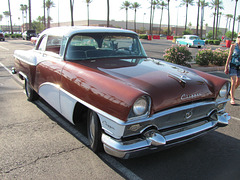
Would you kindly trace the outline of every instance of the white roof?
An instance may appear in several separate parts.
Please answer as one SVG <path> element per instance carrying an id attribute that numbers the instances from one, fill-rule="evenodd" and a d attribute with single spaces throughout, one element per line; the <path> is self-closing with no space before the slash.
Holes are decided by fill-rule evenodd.
<path id="1" fill-rule="evenodd" d="M 135 32 L 128 30 L 121 29 L 115 28 L 100 27 L 90 26 L 66 26 L 62 27 L 58 27 L 50 28 L 45 30 L 40 34 L 56 35 L 60 36 L 64 36 L 68 37 L 74 34 L 79 33 L 114 33 L 129 33 L 136 34 Z"/>

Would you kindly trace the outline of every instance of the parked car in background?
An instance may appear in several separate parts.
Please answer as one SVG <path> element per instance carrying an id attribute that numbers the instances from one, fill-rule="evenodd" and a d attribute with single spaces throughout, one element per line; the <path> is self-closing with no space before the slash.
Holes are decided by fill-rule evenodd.
<path id="1" fill-rule="evenodd" d="M 181 45 L 185 45 L 189 47 L 196 47 L 200 48 L 204 46 L 205 45 L 205 41 L 200 39 L 198 36 L 194 35 L 185 35 L 181 38 L 176 39 L 176 44 Z"/>
<path id="2" fill-rule="evenodd" d="M 23 40 L 27 39 L 25 40 L 31 40 L 31 37 L 36 37 L 37 35 L 35 30 L 29 30 L 25 31 L 22 35 Z"/>
<path id="3" fill-rule="evenodd" d="M 5 41 L 5 37 L 4 33 L 0 30 L 0 41 Z"/>
<path id="4" fill-rule="evenodd" d="M 227 80 L 192 69 L 173 64 L 157 59 L 148 58 L 138 37 L 135 32 L 121 29 L 83 26 L 85 27 L 58 27 L 48 29 L 42 32 L 33 51 L 18 50 L 14 51 L 15 63 L 15 70 L 25 82 L 25 91 L 29 101 L 35 100 L 40 96 L 73 124 L 86 127 L 90 148 L 96 153 L 103 148 L 107 154 L 121 158 L 128 158 L 154 152 L 191 140 L 219 127 L 227 126 L 230 117 L 225 111 L 225 107 L 228 100 L 229 84 Z"/>

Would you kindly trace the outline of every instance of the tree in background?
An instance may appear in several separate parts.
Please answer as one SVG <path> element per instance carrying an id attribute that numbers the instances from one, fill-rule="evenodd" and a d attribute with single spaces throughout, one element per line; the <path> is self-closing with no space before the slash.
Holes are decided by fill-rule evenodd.
<path id="1" fill-rule="evenodd" d="M 188 7 L 189 5 L 193 6 L 194 4 L 194 0 L 182 0 L 182 3 L 179 5 L 185 5 L 186 7 L 186 13 L 185 26 L 185 31 L 187 27 L 187 21 L 188 11 Z"/>
<path id="2" fill-rule="evenodd" d="M 88 21 L 87 25 L 89 26 L 89 4 L 93 1 L 91 0 L 86 0 L 87 8 L 87 20 L 88 18 L 87 22 Z"/>
<path id="3" fill-rule="evenodd" d="M 35 19 L 32 23 L 32 28 L 35 29 L 37 34 L 41 32 L 45 29 L 44 22 L 44 16 L 38 16 L 37 20 L 35 22 Z"/>
<path id="4" fill-rule="evenodd" d="M 55 7 L 55 5 L 53 1 L 52 0 L 48 0 L 46 1 L 47 15 L 47 27 L 50 28 L 50 20 L 51 22 L 50 13 L 50 9 L 53 7 Z"/>
<path id="5" fill-rule="evenodd" d="M 167 6 L 167 4 L 163 1 L 162 1 L 158 3 L 157 8 L 160 9 L 161 9 L 161 13 L 159 27 L 159 31 L 158 33 L 160 36 L 161 32 L 161 25 L 162 21 L 163 11 Z"/>
<path id="6" fill-rule="evenodd" d="M 136 19 L 137 9 L 138 9 L 142 6 L 137 2 L 135 2 L 131 4 L 130 8 L 134 10 L 135 13 L 134 18 L 134 30 L 136 33 Z"/>
<path id="7" fill-rule="evenodd" d="M 71 26 L 74 26 L 73 14 L 73 10 L 74 0 L 70 0 L 70 5 L 71 19 Z"/>
<path id="8" fill-rule="evenodd" d="M 204 14 L 204 8 L 209 6 L 208 2 L 205 2 L 205 0 L 201 0 L 200 2 L 201 10 L 201 22 L 200 35 L 201 39 L 202 37 L 203 28 Z"/>
<path id="9" fill-rule="evenodd" d="M 43 0 L 43 11 L 44 9 L 43 15 L 44 13 L 43 18 L 43 23 L 45 29 L 46 27 L 46 15 L 45 11 L 46 7 L 46 3 L 45 0 Z"/>
<path id="10" fill-rule="evenodd" d="M 237 4 L 238 0 L 235 0 L 235 6 L 234 15 L 233 22 L 232 35 L 231 40 L 233 41 L 234 34 L 234 30 L 235 22 L 236 14 Z"/>
<path id="11" fill-rule="evenodd" d="M 128 1 L 124 1 L 121 6 L 121 9 L 125 9 L 126 11 L 126 29 L 128 29 L 128 9 L 131 5 L 132 4 Z"/>
<path id="12" fill-rule="evenodd" d="M 31 16 L 31 0 L 28 0 L 28 4 L 29 16 L 29 29 L 32 29 L 32 25 Z"/>
<path id="13" fill-rule="evenodd" d="M 239 32 L 239 28 L 240 20 L 240 16 L 239 14 L 236 20 L 238 21 L 238 25 L 237 32 Z"/>
<path id="14" fill-rule="evenodd" d="M 10 22 L 10 31 L 12 35 L 13 33 L 12 22 L 11 11 L 10 0 L 8 0 L 9 16 Z"/>
<path id="15" fill-rule="evenodd" d="M 109 18 L 110 11 L 110 7 L 109 0 L 107 0 L 107 27 L 111 26 L 109 25 L 110 17 Z"/>
<path id="16" fill-rule="evenodd" d="M 20 4 L 20 10 L 22 11 L 22 15 L 23 27 L 23 32 L 24 30 L 24 13 L 26 13 L 27 13 L 27 6 L 27 5 Z M 27 23 L 27 19 L 26 19 L 26 24 Z M 26 15 L 26 17 L 27 18 L 27 14 Z"/>
<path id="17" fill-rule="evenodd" d="M 232 14 L 227 14 L 226 17 L 227 18 L 227 22 L 226 22 L 225 35 L 227 31 L 227 25 L 228 25 L 228 21 L 230 25 L 230 23 L 229 20 L 231 20 L 231 18 L 234 16 Z M 230 26 L 229 26 L 230 27 Z M 229 29 L 230 29 L 230 28 Z"/>
<path id="18" fill-rule="evenodd" d="M 198 35 L 199 19 L 200 9 L 200 0 L 198 0 L 197 4 L 198 8 L 197 15 L 197 22 L 196 31 L 196 35 Z"/>
<path id="19" fill-rule="evenodd" d="M 170 0 L 168 0 L 168 7 L 167 5 L 168 9 L 168 31 L 167 35 L 169 36 L 170 34 L 170 13 L 169 4 Z"/>

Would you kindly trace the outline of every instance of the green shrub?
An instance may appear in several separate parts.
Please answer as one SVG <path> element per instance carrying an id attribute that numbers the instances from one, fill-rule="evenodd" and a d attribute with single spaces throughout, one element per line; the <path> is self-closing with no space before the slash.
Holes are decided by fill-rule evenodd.
<path id="1" fill-rule="evenodd" d="M 201 66 L 208 66 L 210 62 L 210 61 L 213 57 L 213 53 L 211 49 L 201 49 L 203 50 L 198 50 L 198 54 L 197 52 L 196 57 L 195 59 L 196 63 L 200 65 Z"/>
<path id="2" fill-rule="evenodd" d="M 205 40 L 205 44 L 209 44 L 209 40 Z"/>
<path id="3" fill-rule="evenodd" d="M 190 51 L 189 50 L 186 46 L 179 46 L 175 45 L 174 47 L 174 45 L 170 48 L 165 50 L 165 54 L 163 56 L 165 61 L 181 65 L 190 67 L 190 64 L 186 63 L 189 62 L 192 60 L 192 56 Z"/>
<path id="4" fill-rule="evenodd" d="M 15 38 L 17 36 L 15 34 L 11 34 L 11 38 Z"/>
<path id="5" fill-rule="evenodd" d="M 140 34 L 139 37 L 141 39 L 148 39 L 148 35 L 144 34 Z"/>
<path id="6" fill-rule="evenodd" d="M 6 39 L 7 38 L 11 36 L 9 34 L 5 34 Z"/>
<path id="7" fill-rule="evenodd" d="M 216 45 L 220 45 L 220 40 L 213 40 L 213 44 Z"/>
<path id="8" fill-rule="evenodd" d="M 213 43 L 214 45 L 213 40 L 208 40 L 208 44 L 213 45 Z"/>
<path id="9" fill-rule="evenodd" d="M 219 48 L 215 50 L 207 49 L 205 49 L 199 50 L 197 54 L 195 59 L 196 63 L 200 65 L 201 66 L 208 66 L 210 64 L 219 66 L 223 66 L 225 63 L 227 59 L 228 55 L 228 49 L 226 50 L 222 50 Z"/>

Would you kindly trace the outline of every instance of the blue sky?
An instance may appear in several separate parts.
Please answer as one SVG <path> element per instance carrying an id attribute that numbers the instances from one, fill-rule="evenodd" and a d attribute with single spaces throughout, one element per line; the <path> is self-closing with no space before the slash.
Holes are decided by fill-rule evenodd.
<path id="1" fill-rule="evenodd" d="M 70 21 L 70 15 L 69 0 L 53 0 L 55 7 L 51 9 L 50 15 L 53 19 L 53 22 L 59 22 L 57 21 L 63 22 Z M 176 25 L 176 24 L 184 26 L 185 22 L 185 14 L 186 10 L 184 6 L 177 8 L 181 1 L 171 0 L 170 3 L 170 9 L 171 25 Z M 105 20 L 107 15 L 106 0 L 93 0 L 90 6 L 90 19 L 101 20 Z M 129 2 L 137 2 L 141 4 L 141 8 L 137 12 L 137 22 L 149 22 L 150 8 L 150 0 L 129 0 Z M 124 0 L 110 0 L 110 19 L 118 20 L 121 21 L 125 20 L 125 10 L 120 10 L 120 6 Z M 10 0 L 12 12 L 13 23 L 18 25 L 22 23 L 22 14 L 20 10 L 20 4 L 28 4 L 28 0 Z M 75 0 L 74 9 L 74 20 L 86 20 L 87 18 L 86 4 L 84 0 Z M 43 16 L 43 9 L 42 0 L 32 0 L 32 19 L 34 20 L 39 16 Z M 234 14 L 235 0 L 222 0 L 223 2 L 224 10 L 222 10 L 223 14 Z M 197 6 L 189 6 L 188 11 L 188 23 L 191 22 L 192 26 L 196 26 L 197 13 Z M 213 20 L 212 12 L 214 11 L 209 8 L 205 8 L 205 13 L 204 24 L 209 24 L 207 25 L 212 26 Z M 2 16 L 4 11 L 8 11 L 8 0 L 1 0 L 0 13 Z M 156 8 L 155 14 L 154 23 L 159 23 L 160 17 L 160 10 Z M 167 10 L 164 10 L 162 23 L 167 25 Z M 222 16 L 220 26 L 224 28 L 226 25 L 226 20 L 225 16 Z M 134 11 L 129 9 L 129 21 L 134 20 Z M 240 15 L 240 1 L 238 1 L 237 15 Z M 8 22 L 5 17 L 0 24 L 5 24 Z M 211 0 L 205 0 L 208 2 Z M 237 28 L 237 24 L 235 27 Z"/>

